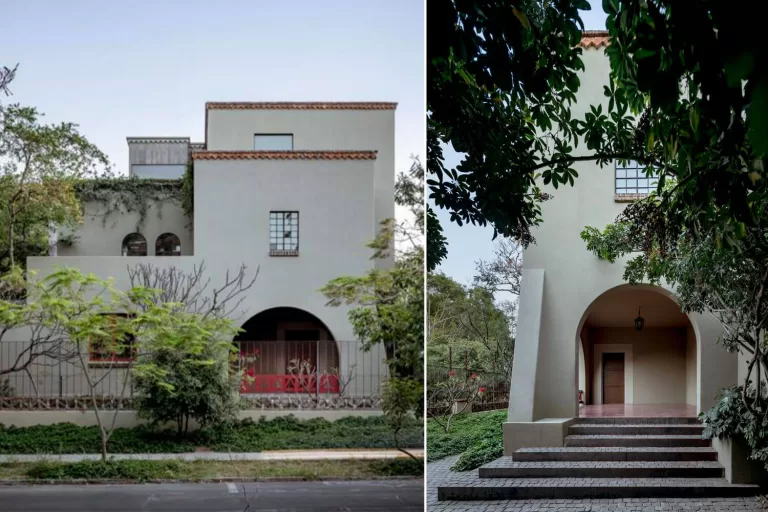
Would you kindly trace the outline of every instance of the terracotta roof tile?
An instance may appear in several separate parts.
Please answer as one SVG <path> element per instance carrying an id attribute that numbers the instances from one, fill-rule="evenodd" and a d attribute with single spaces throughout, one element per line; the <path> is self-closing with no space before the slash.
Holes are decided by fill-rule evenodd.
<path id="1" fill-rule="evenodd" d="M 206 102 L 206 110 L 220 109 L 235 110 L 261 109 L 276 110 L 395 110 L 398 103 L 386 102 Z"/>
<path id="2" fill-rule="evenodd" d="M 583 31 L 581 42 L 579 43 L 579 47 L 584 48 L 599 48 L 608 46 L 610 41 L 608 31 L 596 30 L 591 31 Z"/>
<path id="3" fill-rule="evenodd" d="M 193 160 L 376 160 L 376 151 L 357 151 L 335 150 L 327 150 L 325 151 L 197 151 L 192 153 Z"/>

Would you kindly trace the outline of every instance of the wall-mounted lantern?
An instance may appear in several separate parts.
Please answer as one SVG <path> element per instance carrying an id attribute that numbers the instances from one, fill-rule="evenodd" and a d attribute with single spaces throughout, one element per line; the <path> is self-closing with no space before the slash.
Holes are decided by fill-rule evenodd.
<path id="1" fill-rule="evenodd" d="M 638 315 L 634 322 L 636 330 L 639 331 L 644 327 L 644 319 L 640 314 L 640 307 L 638 307 Z"/>

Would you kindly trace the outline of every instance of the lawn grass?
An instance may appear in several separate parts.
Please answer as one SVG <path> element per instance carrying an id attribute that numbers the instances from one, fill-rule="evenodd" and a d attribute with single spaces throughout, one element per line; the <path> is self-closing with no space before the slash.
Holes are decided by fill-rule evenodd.
<path id="1" fill-rule="evenodd" d="M 199 447 L 222 452 L 257 452 L 271 450 L 306 449 L 335 449 L 395 448 L 395 444 L 391 429 L 384 417 L 346 417 L 333 422 L 322 419 L 299 420 L 291 415 L 270 420 L 244 421 L 233 426 L 205 430 L 191 433 L 185 438 L 178 437 L 174 431 L 158 431 L 145 427 L 115 429 L 108 446 L 109 453 L 178 453 L 193 452 Z M 83 427 L 65 423 L 18 428 L 0 426 L 0 454 L 65 454 L 100 453 L 100 435 L 97 427 Z M 398 435 L 403 448 L 423 448 L 423 422 L 414 420 Z"/>
<path id="2" fill-rule="evenodd" d="M 109 461 L 105 463 L 98 461 L 85 461 L 73 463 L 46 461 L 31 463 L 10 463 L 0 464 L 0 480 L 126 480 L 138 482 L 153 480 L 201 481 L 231 478 L 254 479 L 301 479 L 308 480 L 331 479 L 359 479 L 400 476 L 423 476 L 423 462 L 404 458 L 387 460 L 283 461 L 179 461 L 175 460 L 155 461 L 139 460 Z"/>
<path id="3" fill-rule="evenodd" d="M 497 458 L 498 448 L 501 444 L 502 436 L 502 426 L 507 417 L 507 410 L 497 410 L 459 415 L 454 417 L 450 432 L 446 433 L 443 428 L 432 419 L 427 421 L 427 461 L 434 461 L 448 456 L 462 454 L 459 467 L 463 470 L 478 467 L 490 457 Z M 460 463 L 462 459 L 472 462 Z"/>

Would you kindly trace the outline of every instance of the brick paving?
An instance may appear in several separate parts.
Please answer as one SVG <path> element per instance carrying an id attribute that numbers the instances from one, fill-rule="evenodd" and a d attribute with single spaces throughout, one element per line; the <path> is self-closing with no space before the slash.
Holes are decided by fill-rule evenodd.
<path id="1" fill-rule="evenodd" d="M 646 498 L 624 499 L 584 499 L 580 500 L 566 499 L 512 500 L 498 501 L 437 501 L 437 487 L 445 483 L 450 484 L 457 483 L 473 485 L 480 483 L 476 470 L 464 472 L 453 472 L 449 469 L 459 457 L 454 456 L 428 463 L 427 468 L 427 510 L 431 512 L 569 512 L 670 512 L 674 511 L 729 512 L 764 511 L 757 498 L 704 498 L 682 499 Z M 655 485 L 677 485 L 681 479 L 656 478 L 651 479 Z M 559 481 L 565 485 L 575 485 L 576 480 L 583 482 L 590 479 L 535 479 L 543 482 Z M 503 479 L 505 484 L 514 485 L 531 485 L 533 479 Z M 715 479 L 700 479 L 682 479 L 689 484 L 713 485 Z M 601 479 L 603 485 L 620 485 L 624 483 L 624 479 Z M 639 479 L 627 479 L 636 485 Z M 569 482 L 562 482 L 562 480 L 574 480 Z"/>

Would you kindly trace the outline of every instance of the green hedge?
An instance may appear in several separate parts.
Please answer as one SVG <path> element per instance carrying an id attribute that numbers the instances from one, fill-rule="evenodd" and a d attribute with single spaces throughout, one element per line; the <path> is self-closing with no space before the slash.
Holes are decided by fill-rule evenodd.
<path id="1" fill-rule="evenodd" d="M 391 448 L 395 446 L 391 429 L 384 417 L 346 417 L 333 422 L 322 419 L 299 420 L 291 415 L 270 420 L 243 421 L 230 428 L 210 429 L 192 433 L 186 438 L 179 438 L 174 431 L 155 431 L 147 427 L 116 429 L 110 441 L 108 449 L 109 453 L 171 453 L 194 452 L 196 447 L 205 447 L 214 451 L 253 452 L 290 449 L 371 448 Z M 100 453 L 100 435 L 97 427 L 82 427 L 70 423 L 18 428 L 0 426 L 0 454 L 35 454 Z M 413 420 L 398 436 L 404 448 L 419 448 L 423 446 L 423 422 Z"/>
<path id="2" fill-rule="evenodd" d="M 452 455 L 463 454 L 454 468 L 460 467 L 464 470 L 473 469 L 490 460 L 485 460 L 493 454 L 498 454 L 492 460 L 502 455 L 497 447 L 502 445 L 502 426 L 507 417 L 507 410 L 493 411 L 467 414 L 456 416 L 452 423 L 451 430 L 448 434 L 431 418 L 427 424 L 427 461 L 434 461 Z"/>

